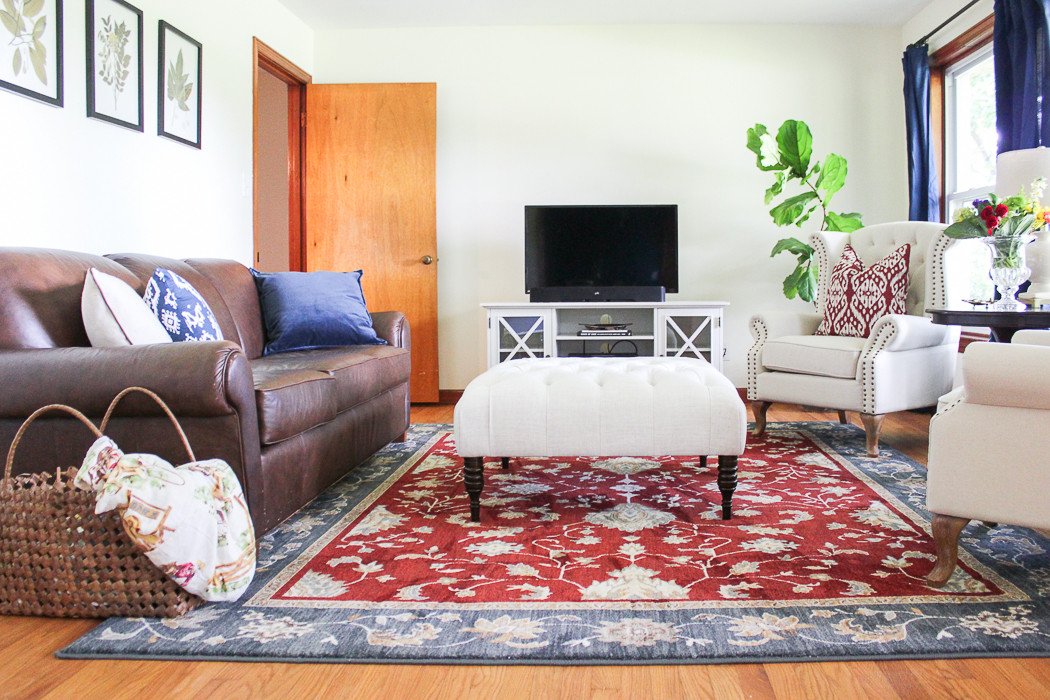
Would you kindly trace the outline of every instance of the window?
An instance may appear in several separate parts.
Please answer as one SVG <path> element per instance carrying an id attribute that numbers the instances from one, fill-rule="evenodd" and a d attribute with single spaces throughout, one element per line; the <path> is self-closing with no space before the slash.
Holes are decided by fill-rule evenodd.
<path id="1" fill-rule="evenodd" d="M 946 212 L 948 220 L 952 220 L 959 207 L 979 197 L 983 197 L 994 189 L 996 164 L 995 160 L 997 142 L 993 60 L 991 46 L 987 46 L 969 57 L 947 68 L 944 81 L 945 99 L 945 178 Z"/>
<path id="2" fill-rule="evenodd" d="M 945 221 L 951 222 L 959 208 L 993 191 L 995 184 L 997 141 L 994 81 L 994 66 L 989 25 L 985 41 L 970 43 L 960 56 L 934 57 L 934 64 L 940 71 L 944 115 L 943 162 L 943 210 Z M 978 240 L 959 241 L 951 273 L 958 283 L 954 286 L 968 299 L 991 299 L 995 289 L 988 276 L 988 251 Z"/>

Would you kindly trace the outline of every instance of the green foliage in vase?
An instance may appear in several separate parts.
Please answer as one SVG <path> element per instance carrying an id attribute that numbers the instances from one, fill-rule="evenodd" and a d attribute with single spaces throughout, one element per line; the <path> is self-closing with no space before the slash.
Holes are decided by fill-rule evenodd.
<path id="1" fill-rule="evenodd" d="M 799 120 L 785 120 L 774 137 L 763 123 L 747 129 L 747 148 L 755 154 L 757 168 L 774 174 L 774 182 L 765 192 L 765 204 L 769 205 L 778 197 L 782 196 L 786 185 L 797 182 L 802 192 L 785 198 L 768 211 L 777 226 L 803 226 L 815 213 L 820 216 L 819 230 L 850 232 L 862 227 L 861 215 L 855 212 L 843 213 L 832 211 L 829 207 L 832 198 L 845 184 L 847 165 L 845 158 L 833 153 L 828 154 L 823 163 L 813 160 L 812 135 L 809 125 Z M 785 251 L 797 257 L 796 268 L 783 281 L 783 292 L 788 299 L 798 297 L 808 302 L 814 301 L 819 271 L 813 263 L 814 248 L 795 237 L 787 237 L 778 241 L 772 249 L 771 258 Z"/>
<path id="2" fill-rule="evenodd" d="M 130 64 L 132 57 L 127 51 L 129 41 L 131 33 L 125 22 L 114 22 L 112 15 L 101 19 L 102 28 L 98 33 L 97 58 L 99 67 L 98 74 L 106 84 L 113 88 L 114 108 L 116 108 L 119 97 L 123 92 L 130 73 Z"/>
<path id="3" fill-rule="evenodd" d="M 46 46 L 40 41 L 47 27 L 47 17 L 41 14 L 44 8 L 44 0 L 24 0 L 17 4 L 15 0 L 2 0 L 3 9 L 0 9 L 0 24 L 13 38 L 7 43 L 15 49 L 12 58 L 12 68 L 15 76 L 28 72 L 30 66 L 42 84 L 47 85 L 48 81 L 46 68 L 47 58 Z"/>
<path id="4" fill-rule="evenodd" d="M 166 100 L 175 102 L 178 109 L 186 112 L 190 110 L 188 100 L 192 93 L 193 83 L 189 81 L 189 74 L 185 72 L 183 52 L 180 48 L 175 62 L 169 62 L 166 83 Z"/>

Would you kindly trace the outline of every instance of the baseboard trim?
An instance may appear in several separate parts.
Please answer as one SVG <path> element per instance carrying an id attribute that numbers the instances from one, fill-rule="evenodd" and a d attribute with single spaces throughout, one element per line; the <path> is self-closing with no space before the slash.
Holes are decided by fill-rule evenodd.
<path id="1" fill-rule="evenodd" d="M 463 390 L 439 390 L 439 398 L 438 405 L 455 405 L 463 395 Z"/>

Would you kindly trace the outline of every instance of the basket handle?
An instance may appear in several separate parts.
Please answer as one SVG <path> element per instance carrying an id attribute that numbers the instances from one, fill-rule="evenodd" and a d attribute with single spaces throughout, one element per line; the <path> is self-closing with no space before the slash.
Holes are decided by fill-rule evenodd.
<path id="1" fill-rule="evenodd" d="M 22 424 L 16 434 L 9 448 L 5 466 L 2 484 L 6 488 L 10 479 L 17 448 L 29 426 L 42 414 L 53 411 L 62 411 L 74 417 L 82 423 L 99 439 L 104 434 L 81 412 L 69 406 L 61 404 L 50 404 L 34 411 Z"/>
<path id="2" fill-rule="evenodd" d="M 134 386 L 124 389 L 111 402 L 98 429 L 104 433 L 113 414 L 119 403 L 128 395 L 132 393 L 142 393 L 153 399 L 163 411 L 172 423 L 185 450 L 191 463 L 197 461 L 184 431 L 174 414 L 165 402 L 154 392 L 146 388 Z"/>

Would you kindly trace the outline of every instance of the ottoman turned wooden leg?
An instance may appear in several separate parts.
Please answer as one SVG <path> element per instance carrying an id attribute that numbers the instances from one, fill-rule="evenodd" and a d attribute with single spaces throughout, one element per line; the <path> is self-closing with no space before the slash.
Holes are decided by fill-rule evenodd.
<path id="1" fill-rule="evenodd" d="M 483 468 L 483 457 L 464 457 L 464 479 L 466 490 L 470 500 L 471 521 L 475 522 L 480 522 L 480 496 L 484 485 Z"/>
<path id="2" fill-rule="evenodd" d="M 732 510 L 732 499 L 737 483 L 737 471 L 738 457 L 734 456 L 718 456 L 718 478 L 717 482 L 722 496 L 722 519 L 727 520 L 731 518 Z"/>

